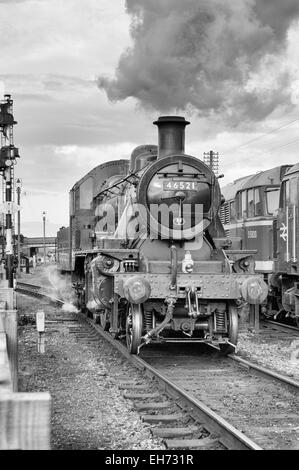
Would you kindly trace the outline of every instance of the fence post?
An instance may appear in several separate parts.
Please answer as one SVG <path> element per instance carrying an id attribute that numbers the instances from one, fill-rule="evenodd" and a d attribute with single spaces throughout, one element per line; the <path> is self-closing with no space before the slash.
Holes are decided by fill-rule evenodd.
<path id="1" fill-rule="evenodd" d="M 38 334 L 38 352 L 44 355 L 45 351 L 45 316 L 44 311 L 38 311 L 36 314 L 36 326 Z"/>
<path id="2" fill-rule="evenodd" d="M 51 398 L 47 391 L 42 393 L 22 393 L 0 394 L 0 450 L 45 450 L 50 449 L 50 406 Z"/>

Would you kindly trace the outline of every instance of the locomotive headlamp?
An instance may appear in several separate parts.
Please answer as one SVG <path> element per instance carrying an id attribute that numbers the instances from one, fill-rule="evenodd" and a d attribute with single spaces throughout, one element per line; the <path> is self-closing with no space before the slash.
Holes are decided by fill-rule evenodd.
<path id="1" fill-rule="evenodd" d="M 149 282 L 145 279 L 138 276 L 132 276 L 124 281 L 123 287 L 124 293 L 125 298 L 130 302 L 135 304 L 139 304 L 145 302 L 149 298 L 151 290 Z"/>
<path id="2" fill-rule="evenodd" d="M 194 262 L 191 255 L 190 251 L 186 251 L 184 259 L 182 261 L 182 271 L 185 273 L 191 273 L 193 272 L 193 268 Z"/>
<path id="3" fill-rule="evenodd" d="M 268 288 L 265 282 L 261 278 L 249 277 L 243 283 L 241 287 L 241 292 L 244 300 L 250 304 L 260 304 L 264 302 L 267 296 L 268 292 Z"/>

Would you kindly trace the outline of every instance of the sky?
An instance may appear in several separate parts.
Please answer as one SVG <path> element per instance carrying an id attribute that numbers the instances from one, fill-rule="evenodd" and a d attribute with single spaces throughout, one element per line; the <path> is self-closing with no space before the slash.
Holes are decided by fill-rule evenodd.
<path id="1" fill-rule="evenodd" d="M 15 169 L 16 176 L 22 179 L 21 207 L 22 233 L 27 236 L 42 236 L 42 211 L 47 213 L 46 234 L 53 237 L 59 227 L 68 225 L 68 191 L 84 174 L 105 161 L 129 157 L 134 147 L 144 143 L 157 143 L 157 129 L 151 123 L 163 114 L 180 114 L 192 123 L 186 130 L 186 152 L 202 159 L 203 152 L 213 150 L 219 153 L 220 172 L 224 174 L 223 185 L 239 177 L 278 165 L 299 162 L 299 1 L 292 0 L 141 0 L 0 0 L 0 97 L 9 92 L 14 100 L 14 116 L 18 123 L 15 127 L 15 143 L 21 155 Z"/>

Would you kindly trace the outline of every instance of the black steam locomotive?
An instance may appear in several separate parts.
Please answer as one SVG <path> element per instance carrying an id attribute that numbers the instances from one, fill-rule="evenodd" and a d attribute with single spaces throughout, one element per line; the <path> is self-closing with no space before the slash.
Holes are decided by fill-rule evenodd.
<path id="1" fill-rule="evenodd" d="M 263 303 L 267 295 L 267 288 L 262 275 L 255 273 L 252 253 L 233 246 L 228 242 L 218 214 L 221 203 L 221 195 L 218 180 L 210 168 L 197 158 L 184 154 L 185 127 L 189 124 L 183 117 L 163 116 L 154 123 L 158 127 L 159 137 L 158 145 L 141 145 L 133 151 L 130 160 L 119 160 L 100 165 L 83 177 L 70 191 L 70 227 L 61 229 L 58 235 L 58 261 L 62 270 L 71 271 L 81 309 L 85 310 L 115 337 L 126 336 L 127 346 L 131 353 L 138 353 L 141 346 L 153 341 L 166 342 L 206 342 L 228 353 L 235 348 L 238 334 L 238 308 L 245 302 L 254 305 Z"/>

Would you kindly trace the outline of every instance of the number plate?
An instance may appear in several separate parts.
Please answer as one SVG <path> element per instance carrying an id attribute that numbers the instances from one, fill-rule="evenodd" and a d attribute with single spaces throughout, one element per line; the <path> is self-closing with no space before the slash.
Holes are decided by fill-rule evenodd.
<path id="1" fill-rule="evenodd" d="M 164 181 L 163 184 L 163 190 L 169 191 L 174 190 L 198 190 L 198 182 L 192 181 Z"/>

